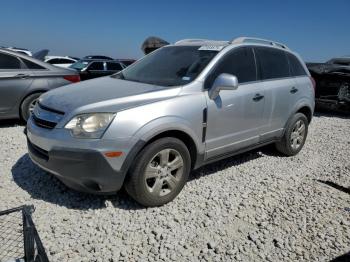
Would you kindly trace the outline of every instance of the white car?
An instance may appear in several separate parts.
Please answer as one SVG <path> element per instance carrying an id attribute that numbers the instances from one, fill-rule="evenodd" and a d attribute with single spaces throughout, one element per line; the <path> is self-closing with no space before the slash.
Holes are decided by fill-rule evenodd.
<path id="1" fill-rule="evenodd" d="M 52 65 L 64 68 L 68 68 L 71 65 L 79 60 L 79 59 L 67 56 L 46 56 L 44 61 Z"/>

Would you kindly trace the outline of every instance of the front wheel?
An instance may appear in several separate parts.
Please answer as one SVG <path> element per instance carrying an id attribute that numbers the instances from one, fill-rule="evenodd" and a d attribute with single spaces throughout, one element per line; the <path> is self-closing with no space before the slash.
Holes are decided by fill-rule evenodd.
<path id="1" fill-rule="evenodd" d="M 135 160 L 135 163 L 130 170 L 128 179 L 126 180 L 125 187 L 129 195 L 142 205 L 149 207 L 163 205 L 173 200 L 180 192 L 186 183 L 191 167 L 191 161 L 189 152 L 186 146 L 181 140 L 170 137 L 166 137 L 155 141 L 145 147 L 138 155 Z"/>
<path id="2" fill-rule="evenodd" d="M 276 147 L 278 151 L 288 156 L 293 156 L 297 154 L 301 150 L 304 145 L 307 136 L 308 130 L 308 119 L 304 114 L 300 113 L 296 113 L 292 118 L 287 125 L 284 135 L 280 141 L 276 143 Z"/>

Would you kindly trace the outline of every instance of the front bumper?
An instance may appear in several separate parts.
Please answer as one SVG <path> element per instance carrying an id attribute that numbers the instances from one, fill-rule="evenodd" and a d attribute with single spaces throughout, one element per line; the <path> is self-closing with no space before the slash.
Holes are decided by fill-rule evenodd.
<path id="1" fill-rule="evenodd" d="M 28 149 L 29 155 L 33 162 L 56 177 L 69 187 L 79 191 L 98 194 L 109 194 L 117 192 L 122 186 L 127 172 L 133 160 L 138 152 L 144 145 L 144 141 L 139 141 L 131 147 L 127 148 L 130 142 L 126 143 L 119 141 L 109 141 L 97 140 L 83 143 L 80 139 L 68 138 L 73 140 L 69 142 L 62 135 L 58 135 L 59 130 L 48 130 L 38 127 L 29 119 L 26 130 Z M 123 156 L 116 158 L 106 158 L 103 153 L 107 151 L 115 151 L 118 150 L 123 151 Z M 106 141 L 109 146 L 105 147 Z"/>
<path id="2" fill-rule="evenodd" d="M 29 155 L 33 162 L 45 170 L 51 173 L 68 186 L 76 190 L 91 193 L 112 193 L 117 191 L 122 187 L 125 176 L 125 173 L 116 171 L 112 168 L 104 157 L 100 152 L 92 150 L 54 149 L 50 151 L 46 151 L 31 143 L 29 139 L 27 141 Z"/>

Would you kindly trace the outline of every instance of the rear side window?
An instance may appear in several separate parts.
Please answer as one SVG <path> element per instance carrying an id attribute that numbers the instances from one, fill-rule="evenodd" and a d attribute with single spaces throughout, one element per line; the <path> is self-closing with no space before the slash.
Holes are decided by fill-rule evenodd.
<path id="1" fill-rule="evenodd" d="M 47 69 L 33 62 L 22 58 L 22 60 L 28 69 L 39 70 L 40 70 Z"/>
<path id="2" fill-rule="evenodd" d="M 103 62 L 94 62 L 87 68 L 90 70 L 104 70 Z"/>
<path id="3" fill-rule="evenodd" d="M 0 69 L 19 69 L 21 68 L 21 64 L 19 59 L 17 57 L 5 54 L 0 53 Z"/>
<path id="4" fill-rule="evenodd" d="M 288 61 L 289 59 L 290 71 L 292 76 L 302 76 L 307 75 L 307 74 L 304 68 L 301 64 L 299 60 L 293 55 L 289 53 L 287 53 Z"/>
<path id="5" fill-rule="evenodd" d="M 285 52 L 277 49 L 269 48 L 263 48 L 259 47 L 255 49 L 257 56 L 261 79 L 265 80 L 270 79 L 276 79 L 281 78 L 290 77 L 289 64 Z"/>
<path id="6" fill-rule="evenodd" d="M 123 69 L 123 68 L 119 63 L 115 63 L 107 62 L 107 70 L 115 71 L 119 71 Z"/>
<path id="7" fill-rule="evenodd" d="M 206 88 L 210 88 L 215 80 L 220 74 L 225 73 L 233 75 L 237 77 L 239 83 L 244 83 L 253 81 L 257 81 L 255 58 L 254 60 L 254 54 L 252 49 L 248 47 L 239 48 L 234 50 L 230 53 L 226 55 L 223 59 L 218 62 L 217 66 L 207 79 L 206 84 Z"/>

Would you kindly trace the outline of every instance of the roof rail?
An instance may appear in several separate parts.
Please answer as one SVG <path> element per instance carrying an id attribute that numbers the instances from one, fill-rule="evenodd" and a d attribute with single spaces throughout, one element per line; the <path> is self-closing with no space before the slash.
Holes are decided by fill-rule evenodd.
<path id="1" fill-rule="evenodd" d="M 285 49 L 289 50 L 289 48 L 284 44 L 280 43 L 270 40 L 258 38 L 250 37 L 239 37 L 231 41 L 231 43 L 260 43 L 262 44 L 276 46 Z"/>
<path id="2" fill-rule="evenodd" d="M 184 40 L 180 40 L 176 42 L 175 41 L 175 45 L 184 43 L 193 42 L 197 42 L 210 41 L 206 39 L 182 39 Z"/>

